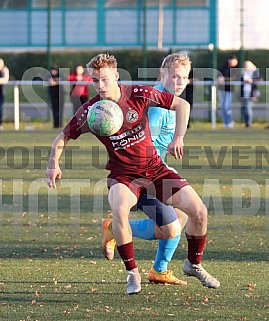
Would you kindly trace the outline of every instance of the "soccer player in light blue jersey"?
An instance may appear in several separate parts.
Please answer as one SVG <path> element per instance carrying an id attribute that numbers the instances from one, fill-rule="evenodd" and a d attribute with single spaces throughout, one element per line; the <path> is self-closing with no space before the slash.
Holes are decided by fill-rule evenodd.
<path id="1" fill-rule="evenodd" d="M 148 215 L 149 219 L 135 220 L 130 220 L 130 224 L 133 237 L 149 240 L 158 239 L 158 247 L 154 263 L 148 274 L 149 281 L 156 283 L 164 283 L 180 285 L 184 285 L 188 283 L 175 277 L 172 271 L 168 269 L 168 265 L 180 241 L 181 233 L 172 239 L 166 240 L 162 239 L 162 233 L 160 227 L 171 222 L 173 219 L 175 211 L 180 222 L 182 231 L 189 217 L 183 212 L 170 206 L 165 205 L 156 199 L 148 199 L 147 196 L 142 196 L 138 202 L 137 207 Z M 155 87 L 161 91 L 166 91 L 179 97 L 188 83 L 188 78 L 191 68 L 191 63 L 188 56 L 183 52 L 179 52 L 167 56 L 164 60 L 161 67 L 161 82 Z M 158 153 L 165 163 L 167 152 L 167 147 L 173 139 L 176 123 L 176 115 L 174 110 L 169 110 L 158 107 L 150 107 L 148 113 L 152 139 Z M 216 288 L 221 284 L 201 266 L 202 250 L 203 246 L 201 241 L 201 251 L 194 253 L 190 250 L 193 240 L 189 239 L 187 234 L 189 247 L 188 248 L 188 258 L 183 267 L 184 274 L 197 277 L 203 285 L 212 288 Z M 107 259 L 111 260 L 114 256 L 115 240 L 107 238 L 105 234 L 108 235 L 112 220 L 108 218 L 103 221 L 103 232 L 102 247 L 103 253 Z"/>

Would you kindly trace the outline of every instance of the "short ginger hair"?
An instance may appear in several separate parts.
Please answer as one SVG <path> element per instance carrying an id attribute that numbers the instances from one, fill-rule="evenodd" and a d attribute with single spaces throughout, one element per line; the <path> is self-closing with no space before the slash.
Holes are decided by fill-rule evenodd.
<path id="1" fill-rule="evenodd" d="M 108 53 L 103 53 L 105 54 L 99 54 L 90 60 L 90 62 L 86 64 L 89 74 L 91 74 L 93 70 L 99 70 L 103 68 L 117 68 L 117 62 L 116 58 L 112 55 Z"/>

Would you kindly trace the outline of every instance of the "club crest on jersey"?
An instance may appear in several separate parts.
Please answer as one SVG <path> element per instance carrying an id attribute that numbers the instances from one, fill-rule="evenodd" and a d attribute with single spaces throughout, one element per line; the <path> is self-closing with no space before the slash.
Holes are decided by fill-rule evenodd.
<path id="1" fill-rule="evenodd" d="M 129 110 L 126 115 L 126 118 L 128 122 L 133 123 L 137 121 L 138 119 L 138 115 L 137 111 L 133 110 Z"/>

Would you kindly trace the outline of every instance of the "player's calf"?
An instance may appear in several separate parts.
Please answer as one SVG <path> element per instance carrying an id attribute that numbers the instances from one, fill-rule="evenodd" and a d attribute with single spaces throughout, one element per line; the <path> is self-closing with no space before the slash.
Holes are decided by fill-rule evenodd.
<path id="1" fill-rule="evenodd" d="M 181 234 L 181 225 L 178 219 L 174 221 L 173 222 L 166 225 L 164 225 L 156 229 L 155 236 L 158 239 L 164 239 L 166 240 L 174 238 L 180 234 Z"/>

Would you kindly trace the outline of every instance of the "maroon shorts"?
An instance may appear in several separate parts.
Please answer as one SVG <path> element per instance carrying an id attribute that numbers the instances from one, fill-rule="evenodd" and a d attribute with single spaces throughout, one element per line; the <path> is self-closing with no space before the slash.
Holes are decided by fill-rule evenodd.
<path id="1" fill-rule="evenodd" d="M 127 173 L 122 171 L 120 172 L 115 171 L 115 170 L 108 175 L 108 188 L 109 188 L 118 183 L 121 183 L 127 186 L 137 197 L 139 199 L 141 195 L 147 194 L 155 197 L 161 201 L 164 202 L 173 195 L 184 186 L 189 185 L 188 181 L 180 176 L 175 170 L 167 168 L 164 164 L 162 164 L 153 170 L 149 170 L 145 172 L 139 173 L 129 172 Z"/>

